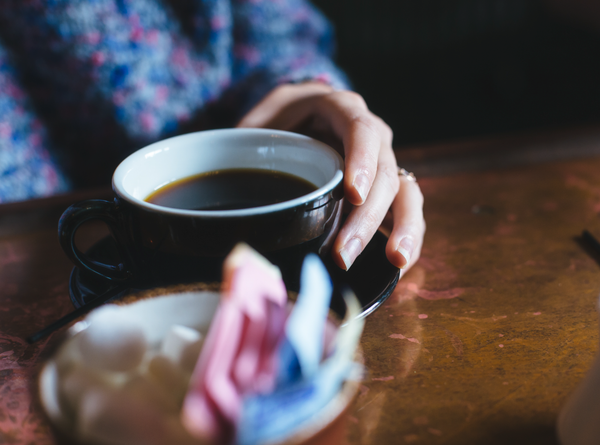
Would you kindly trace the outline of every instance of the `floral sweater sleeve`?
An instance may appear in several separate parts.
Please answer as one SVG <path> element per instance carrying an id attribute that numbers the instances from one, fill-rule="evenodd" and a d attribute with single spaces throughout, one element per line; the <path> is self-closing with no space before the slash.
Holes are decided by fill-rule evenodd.
<path id="1" fill-rule="evenodd" d="M 112 170 L 128 153 L 154 140 L 190 130 L 232 125 L 253 105 L 277 84 L 311 79 L 327 82 L 338 88 L 347 88 L 345 77 L 331 61 L 332 45 L 331 29 L 324 16 L 303 0 L 42 0 L 0 0 L 0 203 L 53 194 L 75 186 L 108 184 Z"/>

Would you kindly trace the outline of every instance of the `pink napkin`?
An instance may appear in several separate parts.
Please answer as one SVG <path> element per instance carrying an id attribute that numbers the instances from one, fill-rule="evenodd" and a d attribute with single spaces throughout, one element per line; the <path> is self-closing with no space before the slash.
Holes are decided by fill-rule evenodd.
<path id="1" fill-rule="evenodd" d="M 222 297 L 194 371 L 182 410 L 182 421 L 190 434 L 208 441 L 228 441 L 233 437 L 235 425 L 240 415 L 243 395 L 250 393 L 265 393 L 273 390 L 276 378 L 278 345 L 285 329 L 287 292 L 278 269 L 245 244 L 239 244 L 229 255 L 224 263 Z"/>

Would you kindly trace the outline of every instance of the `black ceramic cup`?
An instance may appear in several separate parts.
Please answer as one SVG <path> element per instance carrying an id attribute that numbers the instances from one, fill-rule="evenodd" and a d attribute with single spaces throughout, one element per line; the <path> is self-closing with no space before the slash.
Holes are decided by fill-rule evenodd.
<path id="1" fill-rule="evenodd" d="M 134 278 L 155 284 L 202 280 L 220 270 L 222 260 L 238 242 L 245 242 L 279 266 L 285 277 L 295 283 L 304 256 L 310 252 L 327 255 L 340 224 L 343 194 L 343 160 L 335 150 L 316 140 L 294 133 L 260 129 L 224 129 L 192 133 L 160 141 L 139 150 L 125 159 L 114 172 L 112 183 L 115 196 L 113 201 L 89 200 L 72 205 L 63 214 L 59 223 L 59 240 L 64 251 L 76 266 L 99 277 L 117 282 Z M 205 172 L 239 168 L 264 169 L 292 174 L 313 183 L 317 190 L 298 198 L 265 206 L 231 210 L 186 210 L 156 205 L 144 200 L 156 190 L 169 183 Z M 94 219 L 107 223 L 121 259 L 112 264 L 101 262 L 78 249 L 74 241 L 75 234 L 82 223 Z"/>

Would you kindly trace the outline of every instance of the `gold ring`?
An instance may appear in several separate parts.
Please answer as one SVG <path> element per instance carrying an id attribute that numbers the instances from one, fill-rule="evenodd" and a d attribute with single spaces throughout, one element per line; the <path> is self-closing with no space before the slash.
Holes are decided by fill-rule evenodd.
<path id="1" fill-rule="evenodd" d="M 398 175 L 401 176 L 405 177 L 408 181 L 413 182 L 417 182 L 416 175 L 415 177 L 414 173 L 410 172 L 405 169 L 398 166 Z"/>

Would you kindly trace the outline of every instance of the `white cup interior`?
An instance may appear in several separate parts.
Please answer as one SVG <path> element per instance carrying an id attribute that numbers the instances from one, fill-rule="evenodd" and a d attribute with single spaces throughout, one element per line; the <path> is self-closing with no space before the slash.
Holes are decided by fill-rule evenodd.
<path id="1" fill-rule="evenodd" d="M 171 213 L 237 213 L 244 214 L 270 212 L 282 207 L 294 206 L 311 200 L 326 193 L 337 185 L 343 177 L 343 160 L 337 152 L 328 146 L 316 140 L 294 133 L 273 130 L 255 129 L 225 129 L 192 133 L 163 140 L 136 151 L 120 164 L 113 175 L 113 188 L 124 198 L 137 205 Z M 234 168 L 245 168 L 275 170 L 295 175 L 307 180 L 318 188 L 315 192 L 300 198 L 286 202 L 258 208 L 220 211 L 194 211 L 161 207 L 143 201 L 154 191 L 174 181 L 205 172 Z"/>

